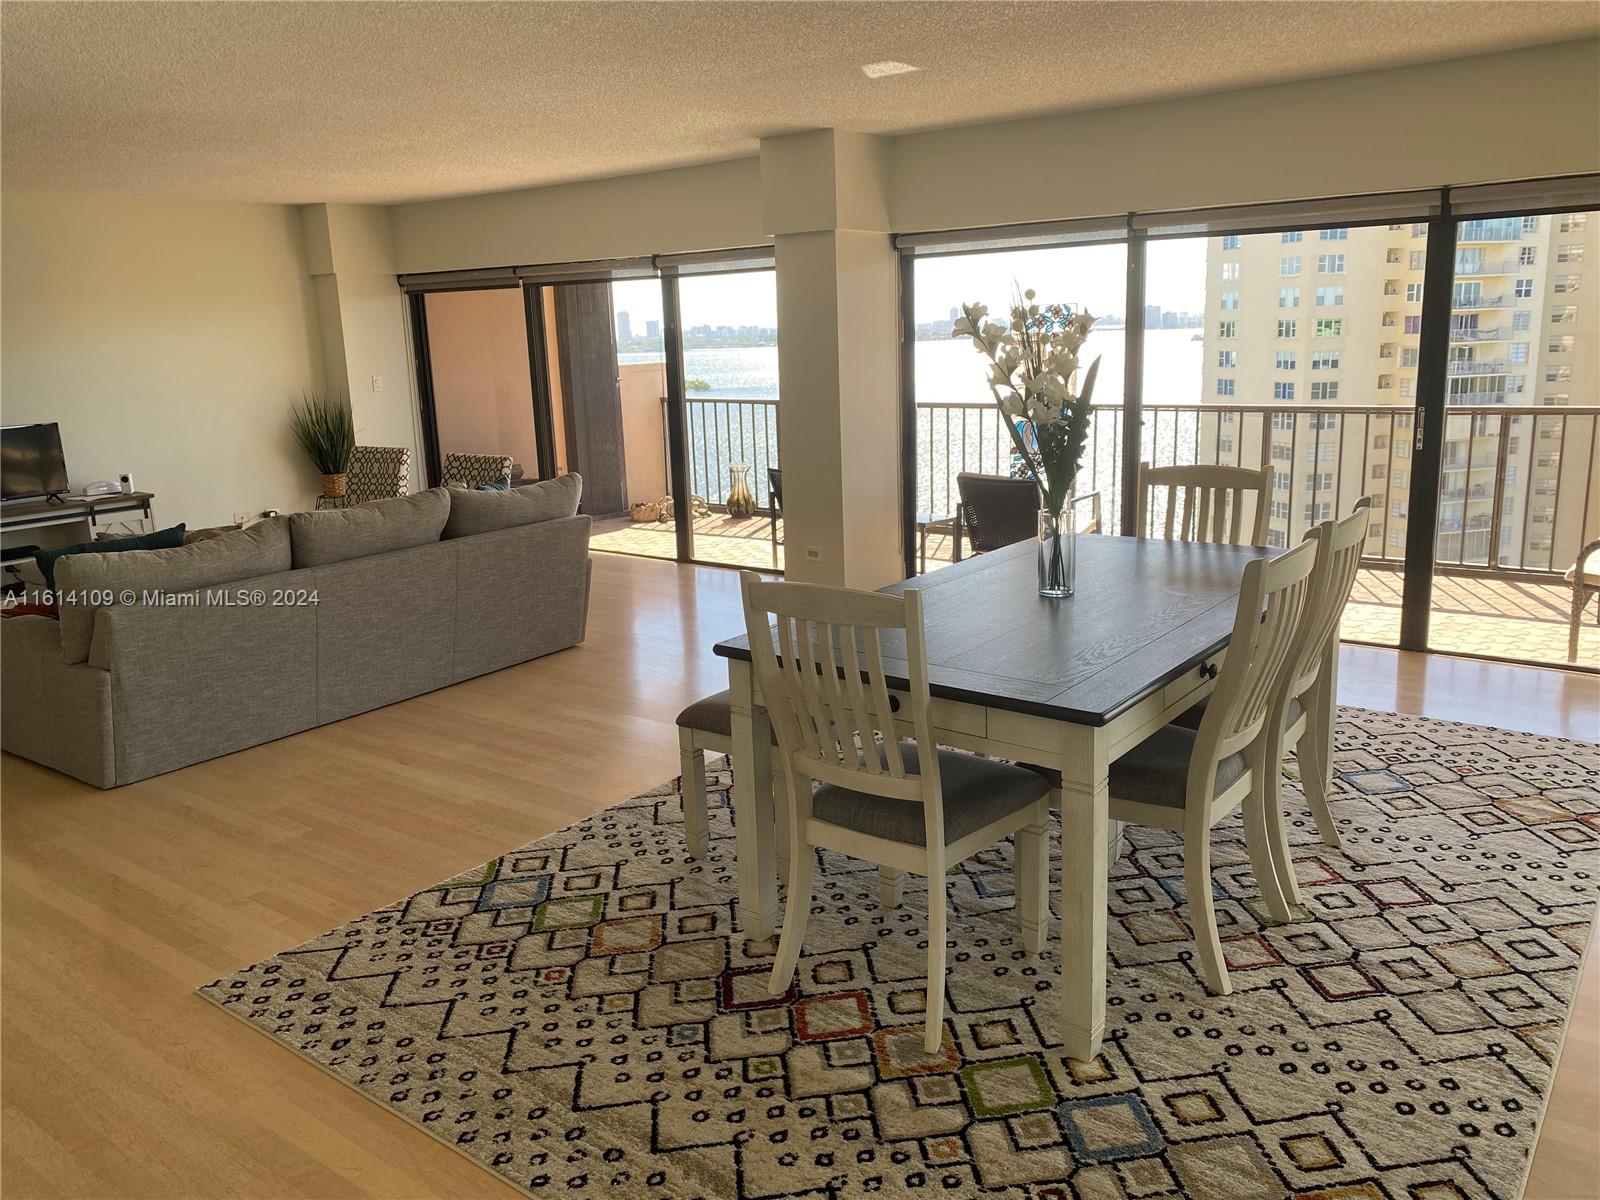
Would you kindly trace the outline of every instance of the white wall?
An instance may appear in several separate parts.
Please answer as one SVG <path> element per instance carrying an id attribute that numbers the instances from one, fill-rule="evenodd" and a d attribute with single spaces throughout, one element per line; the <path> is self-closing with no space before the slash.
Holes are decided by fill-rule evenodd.
<path id="1" fill-rule="evenodd" d="M 410 484 L 414 491 L 425 486 L 417 413 L 417 402 L 406 299 L 398 287 L 390 233 L 389 210 L 380 206 L 325 205 L 333 270 L 337 279 L 340 343 L 347 392 L 353 412 L 358 444 L 407 447 L 412 450 Z M 381 390 L 374 387 L 374 376 L 381 382 Z"/>
<path id="2" fill-rule="evenodd" d="M 769 240 L 763 230 L 759 159 L 753 157 L 712 164 L 557 186 L 398 205 L 391 208 L 395 260 L 400 273 L 553 262 L 566 262 L 757 245 Z"/>
<path id="3" fill-rule="evenodd" d="M 234 512 L 309 507 L 317 481 L 287 432 L 289 404 L 321 382 L 322 366 L 316 311 L 297 211 L 284 206 L 137 200 L 52 193 L 6 193 L 0 211 L 3 307 L 0 311 L 0 418 L 6 423 L 59 421 L 72 486 L 130 471 L 138 487 L 157 493 L 155 515 L 162 525 L 183 521 L 194 527 L 228 523 Z"/>
<path id="4" fill-rule="evenodd" d="M 915 231 L 1321 197 L 1600 171 L 1600 41 L 1588 40 L 1429 64 L 1130 106 L 901 136 L 890 142 L 890 206 L 894 230 Z"/>
<path id="5" fill-rule="evenodd" d="M 1028 221 L 1305 198 L 1600 171 L 1600 41 L 1590 39 L 1457 60 L 1107 109 L 886 137 L 886 163 L 878 161 L 876 139 L 851 143 L 863 177 L 883 174 L 889 228 L 899 231 L 973 227 Z M 591 259 L 758 244 L 785 227 L 763 221 L 762 158 L 748 159 L 574 184 L 395 206 L 391 209 L 397 269 L 404 272 Z M 835 179 L 836 203 L 861 209 L 849 179 Z M 877 221 L 844 216 L 839 227 L 874 228 Z M 768 209 L 812 199 L 803 187 Z M 799 137 L 768 139 L 789 153 Z"/>

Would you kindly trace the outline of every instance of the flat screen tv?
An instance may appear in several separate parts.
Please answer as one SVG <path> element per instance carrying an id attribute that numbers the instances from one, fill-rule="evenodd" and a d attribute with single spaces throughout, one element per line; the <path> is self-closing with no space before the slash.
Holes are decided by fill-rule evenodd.
<path id="1" fill-rule="evenodd" d="M 0 499 L 47 496 L 66 492 L 69 488 L 58 423 L 40 423 L 36 424 L 0 427 Z"/>

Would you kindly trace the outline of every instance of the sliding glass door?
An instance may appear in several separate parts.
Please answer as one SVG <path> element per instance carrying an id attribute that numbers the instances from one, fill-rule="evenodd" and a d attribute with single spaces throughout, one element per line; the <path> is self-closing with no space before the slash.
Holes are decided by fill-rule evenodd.
<path id="1" fill-rule="evenodd" d="M 540 441 L 534 403 L 534 377 L 521 288 L 514 287 L 429 292 L 413 298 L 420 309 L 419 340 L 425 348 L 424 415 L 426 454 L 420 473 L 435 485 L 442 479 L 443 463 L 449 455 L 502 455 L 511 457 L 513 481 L 540 476 Z"/>
<path id="2" fill-rule="evenodd" d="M 682 407 L 687 459 L 685 483 L 693 508 L 688 555 L 696 561 L 782 571 L 785 552 L 773 483 L 781 498 L 781 473 L 778 446 L 779 389 L 775 270 L 688 273 L 676 279 L 682 370 Z"/>
<path id="3" fill-rule="evenodd" d="M 1077 490 L 1080 495 L 1099 493 L 1105 527 L 1115 527 L 1120 499 L 1121 408 L 1125 371 L 1123 307 L 1126 287 L 1127 245 L 1120 240 L 1045 248 L 919 255 L 912 260 L 912 390 L 915 400 L 908 418 L 915 428 L 913 460 L 905 466 L 908 484 L 915 494 L 912 540 L 917 569 L 932 571 L 952 562 L 957 552 L 953 521 L 960 498 L 958 476 L 964 473 L 1008 476 L 1020 471 L 1013 442 L 994 403 L 987 379 L 987 364 L 968 339 L 952 339 L 951 328 L 964 304 L 983 303 L 995 320 L 1004 320 L 1018 289 L 1034 289 L 1039 303 L 1063 303 L 1099 316 L 1079 357 L 1084 364 L 1101 359 L 1095 394 L 1095 411 Z"/>
<path id="4" fill-rule="evenodd" d="M 1364 496 L 1372 509 L 1363 569 L 1346 616 L 1343 636 L 1351 640 L 1398 646 L 1421 330 L 1422 278 L 1429 227 L 1426 220 L 1151 239 L 1146 250 L 1141 459 L 1154 465 L 1209 464 L 1269 470 L 1267 544 L 1282 548 L 1298 543 L 1318 522 L 1349 513 Z"/>
<path id="5" fill-rule="evenodd" d="M 1129 530 L 1127 487 L 1139 463 L 1228 465 L 1267 471 L 1267 539 L 1273 546 L 1293 546 L 1318 522 L 1349 513 L 1363 497 L 1371 508 L 1365 554 L 1342 634 L 1349 641 L 1600 668 L 1600 632 L 1591 595 L 1581 620 L 1573 607 L 1586 582 L 1600 587 L 1600 548 L 1577 570 L 1582 550 L 1600 538 L 1600 344 L 1592 304 L 1600 215 L 1592 206 L 1539 204 L 1540 194 L 1593 196 L 1595 180 L 1566 181 L 1127 219 L 1127 243 L 1093 245 L 1093 222 L 1042 229 L 1027 249 L 1028 228 L 902 237 L 907 392 L 907 538 L 915 569 L 936 569 L 953 537 L 941 510 L 953 507 L 957 471 L 1010 474 L 1012 454 L 975 351 L 948 335 L 961 302 L 981 298 L 998 316 L 1016 284 L 1105 315 L 1086 351 L 1104 355 L 1081 491 L 1099 490 L 1110 528 Z"/>
<path id="6" fill-rule="evenodd" d="M 1574 614 L 1574 572 L 1583 547 L 1600 535 L 1600 486 L 1595 483 L 1600 416 L 1600 350 L 1595 304 L 1600 300 L 1600 211 L 1473 216 L 1456 223 L 1436 544 L 1436 573 L 1431 598 L 1428 645 L 1435 650 L 1600 668 L 1600 631 L 1592 599 L 1583 614 Z M 1600 579 L 1600 552 L 1587 561 L 1588 572 Z"/>

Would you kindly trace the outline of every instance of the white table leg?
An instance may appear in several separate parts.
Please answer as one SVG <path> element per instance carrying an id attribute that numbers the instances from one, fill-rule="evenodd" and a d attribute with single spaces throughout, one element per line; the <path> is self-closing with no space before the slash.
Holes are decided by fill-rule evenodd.
<path id="1" fill-rule="evenodd" d="M 777 875 L 775 863 L 770 728 L 767 713 L 754 703 L 752 671 L 749 662 L 729 658 L 729 675 L 731 696 L 733 801 L 738 875 L 738 912 L 740 927 L 749 937 L 759 940 L 771 936 L 778 922 Z"/>
<path id="2" fill-rule="evenodd" d="M 1063 724 L 1061 842 L 1061 1036 L 1067 1057 L 1083 1062 L 1092 1061 L 1099 1052 L 1105 1025 L 1108 797 L 1108 762 L 1105 730 Z"/>

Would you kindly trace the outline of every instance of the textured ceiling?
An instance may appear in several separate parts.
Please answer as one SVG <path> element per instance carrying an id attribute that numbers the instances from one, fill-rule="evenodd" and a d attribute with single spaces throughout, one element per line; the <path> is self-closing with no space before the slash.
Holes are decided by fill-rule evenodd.
<path id="1" fill-rule="evenodd" d="M 0 4 L 0 166 L 6 186 L 284 202 L 406 200 L 561 182 L 753 154 L 763 135 L 820 127 L 895 132 L 1154 99 L 1473 54 L 1588 36 L 1600 31 L 1600 4 L 1576 3 L 968 3 L 18 3 Z M 873 82 L 861 65 L 890 58 L 922 69 Z"/>

